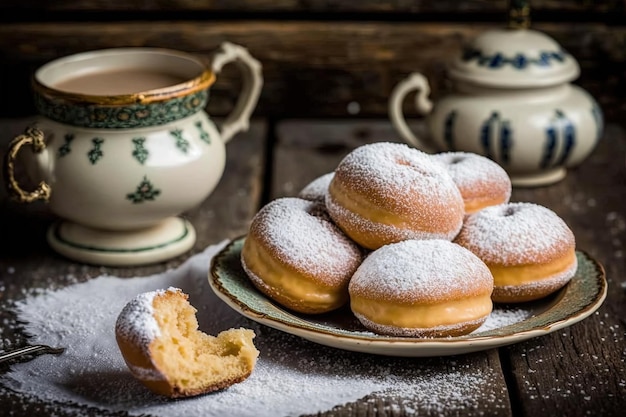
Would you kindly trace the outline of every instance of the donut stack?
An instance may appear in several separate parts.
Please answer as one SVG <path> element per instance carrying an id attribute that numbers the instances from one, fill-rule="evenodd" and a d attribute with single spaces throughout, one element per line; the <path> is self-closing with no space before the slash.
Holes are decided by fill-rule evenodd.
<path id="1" fill-rule="evenodd" d="M 563 220 L 547 208 L 532 203 L 510 203 L 511 183 L 505 171 L 493 161 L 475 154 L 456 152 L 429 155 L 403 144 L 380 142 L 357 148 L 345 157 L 333 172 L 318 178 L 303 189 L 297 197 L 274 200 L 261 209 L 253 219 L 241 256 L 242 265 L 254 286 L 271 299 L 296 312 L 314 314 L 329 312 L 349 303 L 351 311 L 367 329 L 380 334 L 411 337 L 442 337 L 464 335 L 478 328 L 492 312 L 494 302 L 526 302 L 547 296 L 566 285 L 574 275 L 577 267 L 574 236 Z"/>

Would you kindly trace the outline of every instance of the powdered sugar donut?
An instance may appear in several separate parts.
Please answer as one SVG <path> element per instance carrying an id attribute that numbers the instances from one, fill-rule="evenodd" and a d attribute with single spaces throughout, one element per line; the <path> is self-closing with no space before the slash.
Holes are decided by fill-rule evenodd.
<path id="1" fill-rule="evenodd" d="M 472 213 L 489 206 L 508 203 L 511 195 L 512 187 L 510 179 L 506 171 L 495 162 L 483 156 L 472 153 L 460 152 L 446 152 L 433 155 L 435 159 L 441 162 L 446 166 L 454 181 L 459 189 L 464 201 L 466 215 Z"/>
<path id="2" fill-rule="evenodd" d="M 247 378 L 254 369 L 259 352 L 253 344 L 254 332 L 248 329 L 231 329 L 222 332 L 216 337 L 200 332 L 195 315 L 196 311 L 187 301 L 188 296 L 175 287 L 166 289 L 139 294 L 124 307 L 117 319 L 115 329 L 116 340 L 123 357 L 131 373 L 148 388 L 156 393 L 173 398 L 193 396 L 225 388 Z"/>
<path id="3" fill-rule="evenodd" d="M 303 188 L 298 195 L 298 197 L 304 199 L 317 202 L 324 203 L 326 195 L 328 191 L 328 187 L 334 176 L 334 171 L 323 175 L 315 179 Z"/>
<path id="4" fill-rule="evenodd" d="M 510 203 L 489 207 L 468 216 L 462 229 L 455 241 L 471 251 L 484 261 L 490 269 L 494 277 L 494 285 L 493 300 L 497 302 L 520 302 L 538 299 L 556 291 L 568 283 L 575 274 L 577 267 L 574 235 L 564 221 L 550 209 L 531 203 Z"/>
<path id="5" fill-rule="evenodd" d="M 369 249 L 376 249 L 387 244 L 410 239 L 441 239 L 452 240 L 461 228 L 464 214 L 463 198 L 445 167 L 433 160 L 429 155 L 403 144 L 381 142 L 359 147 L 346 156 L 337 167 L 326 197 L 326 206 L 332 218 L 342 230 L 356 242 Z"/>
<path id="6" fill-rule="evenodd" d="M 371 253 L 356 271 L 349 285 L 351 310 L 365 327 L 377 333 L 396 336 L 429 337 L 455 336 L 469 333 L 480 326 L 492 311 L 491 295 L 493 288 L 493 279 L 487 266 L 471 252 L 458 245 L 446 240 L 409 240 L 385 246 Z"/>
<path id="7" fill-rule="evenodd" d="M 255 287 L 270 298 L 290 309 L 304 313 L 321 313 L 330 311 L 344 305 L 348 299 L 348 281 L 362 260 L 362 250 L 341 231 L 331 220 L 321 204 L 297 198 L 282 198 L 273 201 L 262 208 L 253 219 L 249 233 L 243 245 L 241 257 L 243 267 Z"/>

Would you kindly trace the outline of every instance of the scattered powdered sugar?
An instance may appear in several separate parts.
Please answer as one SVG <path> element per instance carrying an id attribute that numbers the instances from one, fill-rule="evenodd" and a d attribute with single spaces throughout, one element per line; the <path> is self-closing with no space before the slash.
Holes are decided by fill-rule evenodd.
<path id="1" fill-rule="evenodd" d="M 308 200 L 324 203 L 326 195 L 328 191 L 328 187 L 334 176 L 334 172 L 330 172 L 319 177 L 314 180 L 307 185 L 299 192 L 298 197 Z"/>
<path id="2" fill-rule="evenodd" d="M 412 415 L 419 408 L 430 410 L 432 415 L 447 415 L 446 411 L 453 410 L 462 411 L 457 415 L 466 415 L 469 410 L 481 408 L 479 402 L 471 397 L 476 386 L 480 386 L 482 380 L 489 377 L 483 373 L 480 369 L 472 370 L 472 374 L 466 374 L 467 368 L 456 369 L 454 360 L 448 373 L 432 373 L 429 377 L 429 384 L 408 385 L 400 383 L 396 386 L 384 391 L 388 395 L 400 397 L 413 397 L 419 400 L 402 400 L 402 406 L 404 410 L 404 415 Z M 502 392 L 498 392 L 491 400 L 500 404 L 502 408 L 507 400 L 507 393 L 503 387 Z M 459 379 L 467 382 L 466 386 L 458 386 Z"/>
<path id="3" fill-rule="evenodd" d="M 555 257 L 564 255 L 568 249 L 574 247 L 575 241 L 573 233 L 562 219 L 551 210 L 545 207 L 532 203 L 520 202 L 488 207 L 467 217 L 461 230 L 455 241 L 467 248 L 488 264 L 495 264 L 516 265 L 552 261 Z"/>
<path id="4" fill-rule="evenodd" d="M 420 360 L 367 355 L 321 346 L 253 322 L 234 312 L 213 293 L 206 280 L 211 257 L 224 245 L 218 245 L 192 257 L 179 268 L 152 276 L 136 278 L 99 277 L 55 291 L 28 296 L 14 306 L 17 317 L 31 337 L 30 342 L 65 347 L 66 351 L 58 356 L 44 355 L 25 363 L 14 364 L 9 372 L 0 377 L 0 382 L 25 398 L 36 398 L 76 409 L 70 403 L 112 411 L 125 411 L 132 415 L 207 417 L 228 415 L 247 416 L 290 416 L 329 410 L 338 405 L 364 398 L 373 393 L 403 396 L 404 413 L 409 415 L 424 411 L 429 414 L 476 408 L 477 404 L 506 408 L 506 393 L 502 392 L 503 386 L 492 382 L 498 378 L 498 371 L 488 368 L 475 369 L 471 364 L 476 363 L 473 355 L 456 358 L 427 358 Z M 256 368 L 248 379 L 225 390 L 197 397 L 171 401 L 153 394 L 130 375 L 117 346 L 114 332 L 116 319 L 125 305 L 138 294 L 170 287 L 178 287 L 190 296 L 189 302 L 197 308 L 200 330 L 213 335 L 230 328 L 246 327 L 253 329 L 257 335 L 254 342 L 261 353 Z M 503 398 L 505 403 L 494 405 L 494 399 Z"/>
<path id="5" fill-rule="evenodd" d="M 496 307 L 481 326 L 472 333 L 474 334 L 488 331 L 508 326 L 522 321 L 529 318 L 533 315 L 532 311 L 521 308 L 508 308 Z"/>

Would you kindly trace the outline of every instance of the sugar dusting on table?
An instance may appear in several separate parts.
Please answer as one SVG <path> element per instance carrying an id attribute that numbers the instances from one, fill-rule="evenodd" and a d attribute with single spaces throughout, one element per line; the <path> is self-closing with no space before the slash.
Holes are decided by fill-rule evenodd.
<path id="1" fill-rule="evenodd" d="M 73 407 L 70 403 L 112 411 L 125 411 L 132 415 L 149 414 L 157 416 L 221 416 L 226 415 L 249 416 L 288 416 L 330 410 L 336 406 L 368 398 L 373 393 L 404 398 L 398 406 L 406 416 L 425 411 L 436 414 L 444 411 L 476 409 L 478 404 L 489 402 L 493 408 L 506 408 L 506 394 L 501 391 L 501 386 L 492 382 L 497 379 L 498 371 L 483 367 L 476 369 L 470 365 L 478 359 L 468 356 L 441 358 L 395 358 L 356 353 L 321 346 L 255 323 L 237 314 L 213 294 L 206 280 L 210 259 L 223 245 L 216 245 L 191 258 L 179 268 L 149 277 L 133 278 L 100 277 L 59 290 L 28 296 L 14 305 L 17 317 L 31 337 L 31 342 L 66 347 L 66 352 L 59 356 L 42 356 L 26 363 L 13 365 L 11 370 L 0 378 L 0 383 L 23 396 Z M 132 377 L 125 365 L 115 342 L 114 329 L 117 316 L 126 303 L 139 293 L 178 286 L 190 295 L 190 301 L 197 309 L 201 331 L 214 334 L 231 327 L 249 327 L 257 333 L 255 344 L 261 353 L 256 369 L 248 379 L 216 393 L 183 400 L 168 400 L 153 394 Z M 499 316 L 496 311 L 491 319 L 491 328 L 514 323 L 526 317 L 523 310 L 511 310 Z M 480 330 L 489 330 L 489 320 Z"/>

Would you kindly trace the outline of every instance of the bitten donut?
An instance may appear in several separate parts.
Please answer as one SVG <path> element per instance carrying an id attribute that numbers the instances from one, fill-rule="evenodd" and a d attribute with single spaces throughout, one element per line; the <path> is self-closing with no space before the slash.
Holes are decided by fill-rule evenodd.
<path id="1" fill-rule="evenodd" d="M 480 326 L 490 314 L 493 306 L 491 298 L 493 287 L 493 278 L 487 266 L 471 252 L 447 240 L 409 240 L 385 246 L 371 253 L 356 271 L 349 285 L 351 310 L 365 327 L 379 334 L 415 337 L 443 337 L 467 334 Z"/>
<path id="2" fill-rule="evenodd" d="M 199 331 L 194 308 L 189 303 L 187 294 L 176 288 L 149 292 L 138 295 L 125 306 L 117 318 L 115 329 L 116 340 L 122 355 L 132 375 L 155 393 L 173 398 L 193 396 L 225 388 L 246 379 L 254 369 L 259 352 L 253 344 L 254 331 L 242 328 L 226 330 L 215 337 Z"/>
<path id="3" fill-rule="evenodd" d="M 305 313 L 324 313 L 338 308 L 347 303 L 348 297 L 348 281 L 362 260 L 362 250 L 332 223 L 323 205 L 298 198 L 281 198 L 271 202 L 262 208 L 253 219 L 249 233 L 243 245 L 241 257 L 243 268 L 256 288 L 273 300 L 294 311 Z"/>
<path id="4" fill-rule="evenodd" d="M 524 302 L 544 297 L 556 291 L 568 283 L 577 271 L 577 260 L 575 252 L 575 239 L 572 232 L 562 219 L 549 209 L 532 203 L 509 203 L 496 206 L 488 207 L 467 217 L 464 226 L 455 241 L 475 254 L 484 261 L 491 271 L 494 279 L 493 301 L 498 302 Z"/>
<path id="5" fill-rule="evenodd" d="M 328 187 L 331 181 L 334 176 L 334 171 L 323 175 L 315 179 L 303 188 L 298 195 L 298 197 L 304 199 L 317 202 L 324 203 L 326 195 L 328 191 Z"/>
<path id="6" fill-rule="evenodd" d="M 471 153 L 461 152 L 446 152 L 433 155 L 435 159 L 443 163 L 447 168 L 459 190 L 463 198 L 465 207 L 465 213 L 469 214 L 490 206 L 508 203 L 511 195 L 512 187 L 510 179 L 505 170 L 495 162 L 483 156 Z"/>
<path id="7" fill-rule="evenodd" d="M 432 159 L 429 155 L 403 144 L 380 142 L 359 147 L 346 156 L 337 167 L 326 197 L 326 207 L 331 217 L 344 232 L 360 245 L 369 249 L 376 249 L 387 244 L 410 239 L 439 239 L 452 240 L 461 228 L 464 215 L 464 204 L 460 192 L 444 166 Z"/>

